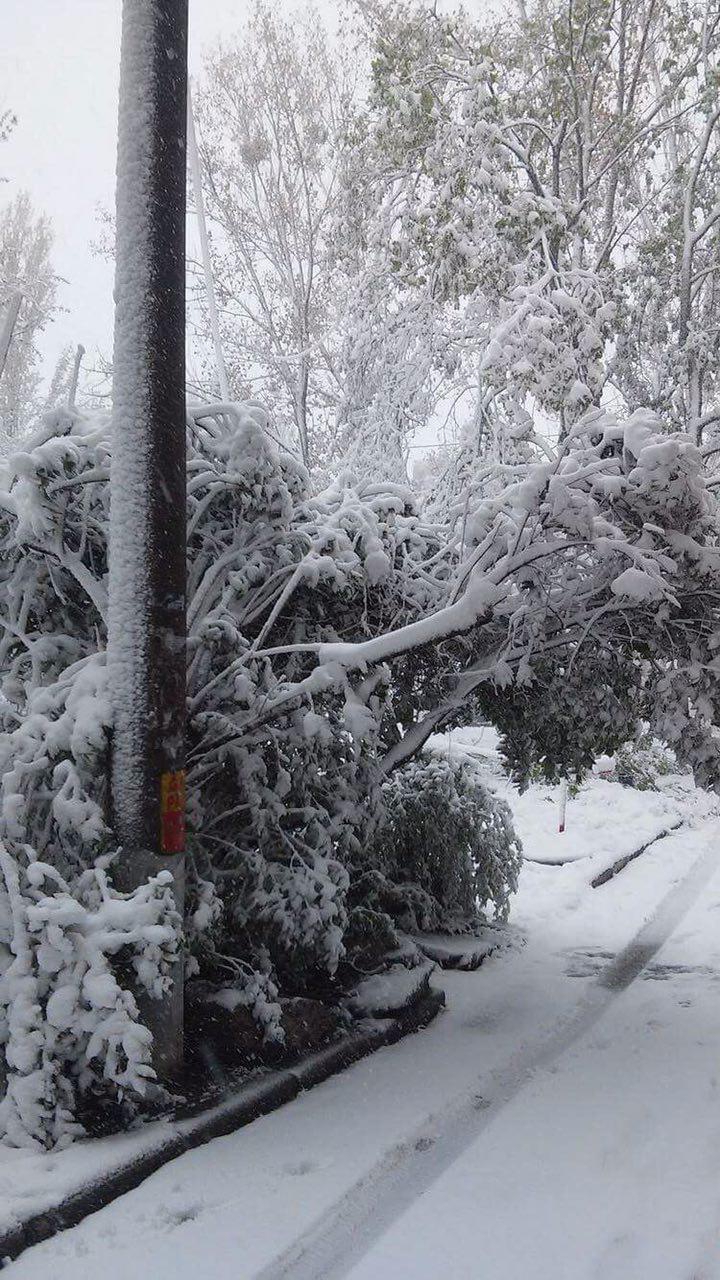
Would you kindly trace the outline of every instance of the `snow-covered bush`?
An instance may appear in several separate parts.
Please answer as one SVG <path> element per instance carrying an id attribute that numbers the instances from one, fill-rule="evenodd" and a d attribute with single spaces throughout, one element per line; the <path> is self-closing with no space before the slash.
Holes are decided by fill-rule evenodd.
<path id="1" fill-rule="evenodd" d="M 370 881 L 379 904 L 405 928 L 413 930 L 443 929 L 468 930 L 487 911 L 494 918 L 504 920 L 508 917 L 510 895 L 516 890 L 521 862 L 521 845 L 513 827 L 509 807 L 482 784 L 470 762 L 452 763 L 446 759 L 433 757 L 415 760 L 398 769 L 383 785 L 383 817 L 369 861 L 380 874 Z"/>
<path id="2" fill-rule="evenodd" d="M 305 470 L 271 443 L 263 411 L 253 404 L 224 413 L 191 415 L 188 436 L 188 753 L 189 835 L 186 931 L 190 973 L 221 986 L 232 980 L 244 1001 L 249 991 L 300 993 L 333 975 L 344 952 L 349 876 L 379 804 L 378 727 L 388 690 L 380 679 L 360 698 L 341 672 L 316 666 L 319 644 L 381 631 L 433 601 L 425 576 L 411 568 L 438 545 L 422 527 L 406 490 L 370 487 L 363 492 L 342 480 L 321 495 L 310 496 Z M 127 958 L 134 946 L 144 949 L 151 923 L 162 931 L 168 957 L 173 948 L 165 906 L 151 922 L 141 892 L 126 897 L 117 891 L 119 858 L 109 816 L 107 781 L 113 710 L 105 662 L 110 420 L 56 412 L 8 463 L 8 483 L 0 492 L 0 582 L 5 603 L 0 651 L 0 838 L 5 841 L 5 876 L 0 882 L 0 917 L 5 922 L 0 938 L 0 1038 L 9 1084 L 0 1122 L 8 1139 L 55 1143 L 75 1130 L 83 1095 L 103 1089 L 117 1101 L 137 1092 L 149 1069 L 149 1044 L 131 990 L 139 980 Z M 106 979 L 103 987 L 125 1050 L 101 1039 L 91 1001 L 102 985 L 83 978 L 88 964 Z M 128 934 L 127 947 L 105 928 L 93 897 L 99 885 Z M 277 1034 L 278 1003 L 253 997 L 248 1003 L 266 1035 Z M 38 894 L 60 951 L 48 964 Z M 73 989 L 72 1026 L 55 1024 L 49 1014 L 69 1002 Z M 16 995 L 33 987 L 26 1015 Z"/>
<path id="3" fill-rule="evenodd" d="M 634 741 L 624 744 L 613 758 L 613 773 L 618 782 L 638 790 L 659 790 L 659 779 L 681 771 L 674 753 L 670 751 L 660 742 L 645 734 Z"/>
<path id="4" fill-rule="evenodd" d="M 301 992 L 333 975 L 343 954 L 350 870 L 374 821 L 379 799 L 379 724 L 389 691 L 376 679 L 362 700 L 339 671 L 316 665 L 319 646 L 349 635 L 374 635 L 429 604 L 433 598 L 418 564 L 435 543 L 419 522 L 409 492 L 398 488 L 356 487 L 343 477 L 320 495 L 310 495 L 304 469 L 273 447 L 262 410 L 251 406 L 220 422 L 210 414 L 196 421 L 189 470 L 189 766 L 191 861 L 200 882 L 213 884 L 220 911 L 211 932 L 194 936 L 194 952 L 204 974 L 238 957 L 263 972 L 267 966 L 284 992 Z"/>
<path id="5" fill-rule="evenodd" d="M 177 959 L 178 928 L 169 872 L 162 872 L 129 894 L 118 894 L 109 883 L 106 858 L 69 883 L 54 867 L 38 860 L 30 848 L 0 844 L 0 1040 L 8 1082 L 0 1106 L 0 1133 L 15 1146 L 63 1146 L 83 1131 L 77 1117 L 79 1103 L 122 1104 L 130 1111 L 156 1078 L 151 1065 L 151 1034 L 144 1025 L 128 982 L 151 998 L 160 998 L 168 986 L 172 965 Z"/>

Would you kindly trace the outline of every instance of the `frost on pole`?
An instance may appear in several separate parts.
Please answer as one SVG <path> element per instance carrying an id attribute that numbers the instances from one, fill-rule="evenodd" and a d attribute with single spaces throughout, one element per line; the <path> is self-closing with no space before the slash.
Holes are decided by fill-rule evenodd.
<path id="1" fill-rule="evenodd" d="M 120 879 L 129 888 L 166 866 L 174 873 L 179 906 L 182 898 L 184 823 L 185 600 L 185 176 L 187 63 L 187 0 L 124 0 L 123 13 L 117 173 L 114 373 L 113 380 L 114 431 L 111 481 L 109 663 L 114 712 L 112 779 L 113 820 L 122 847 Z M 154 1028 L 159 1055 L 170 1061 L 176 1051 L 162 1049 L 163 1034 Z"/>

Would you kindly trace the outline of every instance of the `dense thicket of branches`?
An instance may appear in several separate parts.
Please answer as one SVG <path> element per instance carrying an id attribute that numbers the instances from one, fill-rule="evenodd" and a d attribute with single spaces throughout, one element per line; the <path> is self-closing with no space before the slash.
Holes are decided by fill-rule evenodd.
<path id="1" fill-rule="evenodd" d="M 611 402 L 631 411 L 644 404 L 699 441 L 716 421 L 718 218 L 720 20 L 715 6 L 703 3 L 542 0 L 478 22 L 461 15 L 441 16 L 423 4 L 402 1 L 366 5 L 375 54 L 364 136 L 353 152 L 351 205 L 365 213 L 355 224 L 367 251 L 346 325 L 352 367 L 361 343 L 370 393 L 360 394 L 360 407 L 395 386 L 398 429 L 406 432 L 441 409 L 466 427 L 474 449 L 502 454 L 530 412 L 540 411 L 547 431 L 561 432 L 591 406 Z M 399 379 L 393 367 L 399 358 L 406 374 Z"/>
<path id="2" fill-rule="evenodd" d="M 583 771 L 596 749 L 619 746 L 645 715 L 712 786 L 718 775 L 714 642 L 719 582 L 714 502 L 704 487 L 700 452 L 684 438 L 663 434 L 652 416 L 637 414 L 624 427 L 600 411 L 573 426 L 553 457 L 494 470 L 491 490 L 482 471 L 444 522 L 424 518 L 406 487 L 338 482 L 313 496 L 304 469 L 269 438 L 265 411 L 252 405 L 198 408 L 189 419 L 188 508 L 189 887 L 186 934 L 194 971 L 212 983 L 230 982 L 269 1036 L 280 1036 L 278 995 L 321 992 L 379 940 L 391 950 L 398 923 L 457 927 L 488 900 L 503 912 L 516 877 L 517 853 L 506 817 L 463 778 L 437 783 L 437 805 L 463 834 L 471 812 L 488 837 L 462 851 L 444 889 L 432 867 L 440 836 L 412 864 L 399 857 L 419 783 L 412 769 L 398 794 L 386 780 L 416 755 L 433 731 L 482 712 L 504 729 L 506 750 L 521 777 L 538 762 L 549 772 Z M 73 1136 L 78 1093 L 135 1097 L 149 1076 L 149 1043 L 126 977 L 159 996 L 179 941 L 163 877 L 127 897 L 112 888 L 115 843 L 105 800 L 113 716 L 105 666 L 108 493 L 111 423 L 64 412 L 51 414 L 39 435 L 10 460 L 8 484 L 0 496 L 0 581 L 5 602 L 0 647 L 3 732 L 0 736 L 0 1036 L 11 1081 L 0 1115 L 7 1135 L 53 1144 Z M 429 798 L 437 780 L 421 775 Z"/>
<path id="3" fill-rule="evenodd" d="M 282 25 L 260 6 L 241 56 L 226 50 L 207 64 L 201 93 L 203 149 L 211 221 L 216 225 L 216 262 L 229 314 L 239 307 L 244 317 L 228 329 L 256 341 L 242 356 L 246 378 L 272 379 L 277 356 L 262 355 L 266 284 L 272 279 L 276 314 L 299 316 L 283 333 L 284 366 L 316 383 L 316 401 L 307 401 L 300 433 L 306 457 L 314 432 L 327 450 L 385 478 L 404 479 L 409 440 L 416 431 L 447 424 L 452 438 L 466 432 L 472 450 L 503 455 L 529 409 L 553 435 L 608 398 L 627 412 L 644 404 L 699 441 L 715 430 L 718 339 L 718 211 L 720 18 L 706 1 L 539 0 L 475 20 L 459 12 L 444 16 L 420 0 L 363 0 L 353 99 L 341 59 L 323 36 L 313 83 L 322 94 L 302 92 L 309 68 L 302 24 Z M 283 123 L 270 127 L 276 113 L 300 95 L 302 128 L 288 141 Z M 304 19 L 313 49 L 319 40 L 317 16 Z M 262 235 L 253 233 L 251 263 L 245 229 L 261 218 Z M 265 69 L 250 98 L 249 64 Z M 289 186 L 285 166 L 306 183 L 306 194 Z M 328 409 L 335 413 L 335 432 L 328 437 Z"/>

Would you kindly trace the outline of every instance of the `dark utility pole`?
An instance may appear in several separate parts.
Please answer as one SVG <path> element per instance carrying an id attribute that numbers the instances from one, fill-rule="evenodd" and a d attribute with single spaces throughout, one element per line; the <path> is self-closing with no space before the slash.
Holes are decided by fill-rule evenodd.
<path id="1" fill-rule="evenodd" d="M 182 912 L 184 875 L 185 607 L 186 422 L 185 417 L 185 234 L 187 45 L 188 0 L 123 0 L 121 71 L 117 169 L 115 315 L 109 588 L 109 677 L 114 709 L 111 791 L 113 821 L 121 847 L 118 882 L 129 890 L 166 867 L 173 873 L 177 905 Z M 183 1023 L 182 966 L 178 964 L 171 993 L 164 1000 L 142 1000 L 142 1014 L 154 1033 L 154 1064 L 161 1078 L 172 1079 L 181 1068 Z"/>

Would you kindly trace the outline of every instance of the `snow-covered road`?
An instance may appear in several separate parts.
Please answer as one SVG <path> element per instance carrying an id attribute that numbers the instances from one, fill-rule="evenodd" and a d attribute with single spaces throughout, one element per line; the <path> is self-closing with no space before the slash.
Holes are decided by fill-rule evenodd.
<path id="1" fill-rule="evenodd" d="M 536 1280 L 715 1280 L 720 1274 L 720 1129 L 718 1005 L 720 986 L 704 949 L 697 949 L 693 966 L 686 946 L 675 941 L 644 981 L 633 986 L 575 1046 L 541 1070 L 439 1179 L 352 1265 L 325 1273 L 361 1280 L 403 1275 L 423 1280 L 445 1275 L 457 1280 L 532 1278 Z M 688 928 L 703 925 L 700 909 Z"/>
<path id="2" fill-rule="evenodd" d="M 601 862 L 597 854 L 559 867 L 527 862 L 513 919 L 527 943 L 492 958 L 477 972 L 443 974 L 449 1009 L 427 1031 L 381 1052 L 248 1128 L 176 1160 L 127 1196 L 54 1240 L 29 1251 L 9 1269 L 18 1280 L 123 1279 L 141 1270 L 153 1279 L 272 1280 L 428 1280 L 444 1274 L 454 1280 L 718 1280 L 720 1276 L 720 934 L 720 862 L 714 857 L 720 829 L 714 817 L 660 841 L 605 886 L 588 887 Z M 621 822 L 624 789 L 618 788 L 612 821 Z"/>
<path id="3" fill-rule="evenodd" d="M 689 935 L 702 951 L 716 921 L 708 912 L 720 908 L 720 874 L 717 852 L 710 840 L 684 877 L 670 887 L 656 910 L 627 946 L 611 959 L 588 953 L 587 968 L 600 970 L 571 1015 L 518 1053 L 481 1093 L 463 1101 L 454 1113 L 434 1118 L 410 1141 L 403 1159 L 389 1162 L 352 1190 L 283 1257 L 273 1261 L 257 1280 L 365 1280 L 406 1274 L 424 1280 L 447 1274 L 458 1280 L 477 1280 L 479 1258 L 487 1259 L 487 1275 L 508 1280 L 529 1274 L 528 1261 L 535 1248 L 532 1234 L 518 1242 L 517 1212 L 522 1204 L 545 1226 L 532 1274 L 549 1280 L 649 1276 L 685 1276 L 685 1271 L 657 1271 L 657 1246 L 652 1252 L 653 1266 L 637 1271 L 638 1251 L 633 1234 L 622 1231 L 616 1243 L 618 1269 L 608 1270 L 610 1255 L 604 1247 L 586 1257 L 587 1237 L 583 1228 L 570 1250 L 565 1213 L 584 1209 L 576 1190 L 578 1170 L 568 1156 L 578 1156 L 585 1175 L 582 1194 L 597 1217 L 604 1183 L 614 1184 L 606 1144 L 598 1152 L 593 1139 L 606 1125 L 621 1150 L 628 1109 L 623 1103 L 625 1081 L 642 1049 L 649 1050 L 647 1028 L 671 1029 L 678 1089 L 683 1090 L 683 1056 L 676 1051 L 684 1018 L 676 1012 L 694 1004 L 666 990 L 645 1002 L 651 1013 L 618 1014 L 612 1005 L 642 972 L 651 980 L 698 973 L 715 979 L 715 1001 L 720 995 L 720 972 L 705 964 L 648 964 L 665 945 L 671 952 L 673 929 L 689 916 Z M 651 1192 L 665 1190 L 669 1207 L 677 1204 L 675 1179 L 659 1173 Z M 664 1079 L 659 1098 L 644 1097 L 645 1115 L 671 1104 Z M 601 1103 L 597 1091 L 597 1048 L 604 1050 L 601 1079 L 613 1081 Z M 716 898 L 697 906 L 705 889 L 717 879 Z M 680 848 L 695 843 L 694 835 L 676 838 Z M 649 1092 L 654 1086 L 651 1062 L 645 1063 Z M 484 1244 L 485 1232 L 497 1241 L 494 1252 Z M 640 1179 L 634 1199 L 641 1201 L 646 1190 Z M 716 1182 L 720 1164 L 718 1151 L 710 1186 Z M 548 1091 L 538 1086 L 545 1078 L 555 1081 Z M 682 1212 L 670 1229 L 681 1232 Z M 691 1115 L 705 1127 L 692 1102 Z M 563 1193 L 568 1186 L 573 1192 L 569 1205 Z M 669 1046 L 662 1044 L 656 1048 L 664 1057 Z M 633 1156 L 633 1137 L 624 1145 Z M 619 1247 L 627 1234 L 631 1248 Z M 602 1035 L 592 1034 L 602 1022 Z"/>

